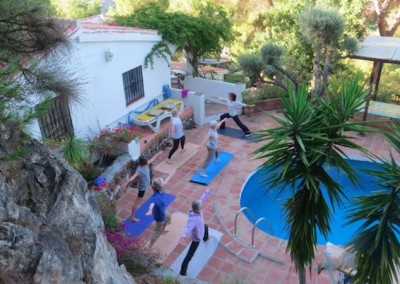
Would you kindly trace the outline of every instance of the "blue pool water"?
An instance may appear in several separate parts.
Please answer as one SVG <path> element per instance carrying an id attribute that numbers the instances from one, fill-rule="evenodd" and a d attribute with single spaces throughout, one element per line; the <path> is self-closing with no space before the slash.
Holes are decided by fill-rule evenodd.
<path id="1" fill-rule="evenodd" d="M 285 228 L 286 222 L 282 209 L 285 199 L 291 195 L 291 189 L 284 189 L 278 197 L 278 189 L 265 190 L 270 186 L 262 183 L 266 176 L 259 169 L 250 177 L 243 188 L 240 200 L 240 206 L 249 208 L 256 220 L 262 217 L 267 219 L 271 227 L 269 227 L 262 222 L 258 226 L 261 230 L 283 239 L 288 239 L 288 234 Z M 348 200 L 343 199 L 343 206 L 335 205 L 335 211 L 332 215 L 331 224 L 331 232 L 327 239 L 318 231 L 317 244 L 324 244 L 328 241 L 337 245 L 342 245 L 348 242 L 359 227 L 361 223 L 354 223 L 350 225 L 345 225 L 347 212 L 346 212 L 355 196 L 365 195 L 369 194 L 373 191 L 380 190 L 375 184 L 376 179 L 361 169 L 374 169 L 378 167 L 373 163 L 362 161 L 349 160 L 349 164 L 357 171 L 360 176 L 361 185 L 353 186 L 345 174 L 341 172 L 335 167 L 329 167 L 328 172 L 333 179 L 342 185 L 343 190 L 348 198 Z M 246 217 L 254 224 L 253 217 L 247 212 L 245 212 Z M 324 187 L 323 188 L 324 196 L 331 209 L 330 203 Z"/>

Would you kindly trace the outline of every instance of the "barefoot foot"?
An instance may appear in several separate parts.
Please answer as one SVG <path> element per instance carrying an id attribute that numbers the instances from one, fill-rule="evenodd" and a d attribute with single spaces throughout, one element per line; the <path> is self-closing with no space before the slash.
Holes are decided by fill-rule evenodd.
<path id="1" fill-rule="evenodd" d="M 203 177 L 207 177 L 209 176 L 204 173 L 201 173 L 200 176 Z"/>
<path id="2" fill-rule="evenodd" d="M 130 218 L 132 222 L 139 222 L 140 220 L 140 219 L 133 217 Z"/>
<path id="3" fill-rule="evenodd" d="M 173 165 L 173 162 L 169 159 L 167 159 L 166 163 L 172 165 Z"/>
<path id="4" fill-rule="evenodd" d="M 181 152 L 182 153 L 186 152 L 186 149 L 182 149 Z"/>

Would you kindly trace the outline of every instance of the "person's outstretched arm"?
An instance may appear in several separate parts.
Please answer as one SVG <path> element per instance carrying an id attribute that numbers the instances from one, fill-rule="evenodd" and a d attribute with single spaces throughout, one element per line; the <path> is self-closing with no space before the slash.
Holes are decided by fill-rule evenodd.
<path id="1" fill-rule="evenodd" d="M 221 97 L 213 96 L 213 98 L 215 98 L 226 103 L 230 102 L 229 101 L 229 100 L 230 99 Z"/>
<path id="2" fill-rule="evenodd" d="M 238 101 L 235 101 L 235 105 L 244 107 L 247 106 L 249 105 Z"/>
<path id="3" fill-rule="evenodd" d="M 164 182 L 164 187 L 166 185 L 175 173 L 175 171 L 167 177 Z"/>
<path id="4" fill-rule="evenodd" d="M 148 216 L 150 216 L 152 213 L 152 211 L 154 207 L 154 202 L 152 202 L 149 206 L 148 210 L 145 215 Z"/>
<path id="5" fill-rule="evenodd" d="M 216 127 L 217 128 L 219 128 L 222 123 L 223 123 L 228 119 L 226 118 L 222 119 L 224 120 L 219 121 Z"/>
<path id="6" fill-rule="evenodd" d="M 134 180 L 135 180 L 135 179 L 138 175 L 138 174 L 136 171 L 130 178 L 121 185 L 121 190 L 122 188 L 123 192 L 125 192 L 127 188 L 127 185 Z"/>
<path id="7" fill-rule="evenodd" d="M 201 197 L 200 198 L 201 203 L 205 203 L 204 202 L 207 197 L 211 192 L 211 189 L 209 188 L 207 188 L 203 193 Z"/>
<path id="8" fill-rule="evenodd" d="M 158 156 L 162 154 L 161 150 L 160 152 L 156 153 L 158 154 L 153 155 L 153 158 L 152 156 L 148 162 L 148 164 L 153 163 Z"/>

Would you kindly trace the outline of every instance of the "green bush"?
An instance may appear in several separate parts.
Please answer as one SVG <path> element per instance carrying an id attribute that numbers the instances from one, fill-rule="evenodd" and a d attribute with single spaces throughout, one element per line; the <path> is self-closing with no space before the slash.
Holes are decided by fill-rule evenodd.
<path id="1" fill-rule="evenodd" d="M 164 276 L 163 283 L 166 284 L 180 284 L 180 281 L 174 277 L 172 276 L 166 276 L 165 278 Z"/>
<path id="2" fill-rule="evenodd" d="M 278 98 L 286 94 L 284 90 L 277 86 L 265 85 L 259 88 L 255 88 L 255 87 L 247 89 L 246 90 L 242 92 L 243 102 L 246 104 L 253 104 L 259 101 L 260 101 L 273 98 Z"/>
<path id="3" fill-rule="evenodd" d="M 118 221 L 116 211 L 116 206 L 115 201 L 110 201 L 107 197 L 103 195 L 99 195 L 97 198 L 100 208 L 104 224 L 107 232 L 113 232 L 120 231 L 121 227 Z"/>
<path id="4" fill-rule="evenodd" d="M 70 136 L 64 140 L 61 145 L 61 153 L 64 158 L 74 167 L 77 168 L 85 162 L 89 156 L 89 150 L 88 146 L 85 141 L 74 136 Z"/>
<path id="5" fill-rule="evenodd" d="M 256 54 L 245 54 L 238 57 L 238 62 L 244 73 L 244 74 L 248 76 L 250 80 L 250 86 L 254 86 L 254 85 L 261 77 L 261 73 L 263 69 L 263 65 L 262 60 L 260 55 Z"/>
<path id="6" fill-rule="evenodd" d="M 139 276 L 148 273 L 151 269 L 148 262 L 143 259 L 138 259 L 132 255 L 123 255 L 118 258 L 118 260 L 120 264 L 124 264 L 128 272 L 129 272 L 134 276 Z M 137 247 L 136 250 L 138 250 Z"/>
<path id="7" fill-rule="evenodd" d="M 224 76 L 224 80 L 225 82 L 234 83 L 247 83 L 248 81 L 243 75 L 233 74 L 225 74 Z"/>
<path id="8" fill-rule="evenodd" d="M 88 186 L 90 187 L 93 181 L 101 174 L 102 170 L 94 165 L 88 160 L 87 160 L 77 167 L 77 169 L 84 179 L 88 182 Z"/>

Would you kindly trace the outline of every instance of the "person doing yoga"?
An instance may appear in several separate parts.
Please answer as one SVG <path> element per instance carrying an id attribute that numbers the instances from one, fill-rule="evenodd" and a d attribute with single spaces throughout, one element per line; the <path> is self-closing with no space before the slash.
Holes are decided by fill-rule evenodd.
<path id="1" fill-rule="evenodd" d="M 228 107 L 228 112 L 221 115 L 220 117 L 220 121 L 224 120 L 222 119 L 232 118 L 235 122 L 241 129 L 244 133 L 246 137 L 250 137 L 252 134 L 247 126 L 242 123 L 239 117 L 238 112 L 238 108 L 241 107 L 247 106 L 248 105 L 243 103 L 236 101 L 237 94 L 231 92 L 229 93 L 228 94 L 228 98 L 216 97 L 215 95 L 214 97 L 226 103 Z M 225 122 L 223 122 L 219 128 L 224 131 L 225 127 Z"/>
<path id="2" fill-rule="evenodd" d="M 200 145 L 200 148 L 204 147 L 205 143 L 208 151 L 208 154 L 206 159 L 201 169 L 200 176 L 203 177 L 208 177 L 205 171 L 207 167 L 215 155 L 217 164 L 219 161 L 218 156 L 219 158 L 218 141 L 218 134 L 217 129 L 221 124 L 225 122 L 226 118 L 224 118 L 224 119 L 219 122 L 218 122 L 214 120 L 210 122 L 210 126 L 207 132 L 207 135 Z"/>

